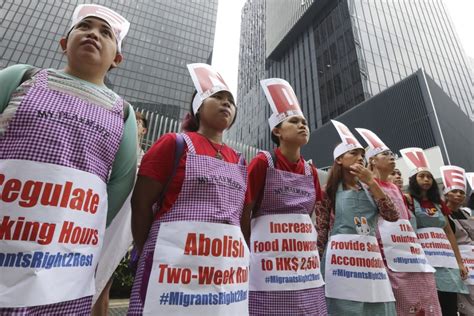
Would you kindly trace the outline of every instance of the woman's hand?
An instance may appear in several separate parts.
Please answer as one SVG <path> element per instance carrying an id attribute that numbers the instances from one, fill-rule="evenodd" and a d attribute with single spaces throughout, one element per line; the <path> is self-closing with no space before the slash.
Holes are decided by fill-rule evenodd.
<path id="1" fill-rule="evenodd" d="M 373 175 L 371 171 L 363 166 L 359 164 L 354 164 L 350 166 L 350 173 L 358 178 L 360 181 L 369 186 L 373 183 Z"/>
<path id="2" fill-rule="evenodd" d="M 463 280 L 467 279 L 469 272 L 468 268 L 462 263 L 459 266 L 460 273 L 462 280 Z"/>

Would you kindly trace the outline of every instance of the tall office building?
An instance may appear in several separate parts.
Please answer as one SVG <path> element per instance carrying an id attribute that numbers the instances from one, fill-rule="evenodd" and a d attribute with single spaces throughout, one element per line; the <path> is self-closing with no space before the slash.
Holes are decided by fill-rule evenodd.
<path id="1" fill-rule="evenodd" d="M 474 121 L 474 83 L 469 71 L 468 61 L 454 30 L 442 0 L 425 0 L 421 1 L 399 0 L 372 1 L 366 0 L 303 0 L 295 1 L 276 0 L 267 2 L 265 6 L 265 77 L 282 77 L 292 84 L 312 130 L 316 129 L 370 97 L 380 92 L 418 70 L 422 67 L 469 118 Z M 253 118 L 248 121 L 240 119 L 237 128 L 242 130 L 242 141 L 263 148 L 271 147 L 269 130 L 260 130 L 265 121 L 254 122 Z M 251 136 L 256 134 L 253 130 L 264 132 L 263 141 Z M 239 102 L 242 107 L 260 107 L 263 105 Z M 239 72 L 239 76 L 253 78 L 254 72 Z M 240 79 L 239 89 L 246 89 L 246 79 Z M 241 65 L 249 56 L 241 54 Z M 241 43 L 245 42 L 246 37 L 242 36 Z M 251 23 L 242 18 L 243 23 Z"/>
<path id="2" fill-rule="evenodd" d="M 237 97 L 238 105 L 237 117 L 235 125 L 226 133 L 226 137 L 240 142 L 244 139 L 244 143 L 260 147 L 264 140 L 265 135 L 262 131 L 269 128 L 266 124 L 261 124 L 266 121 L 266 101 L 265 97 L 261 91 L 259 80 L 265 78 L 265 0 L 248 0 L 242 9 L 239 58 L 238 85 Z M 255 142 L 249 142 L 250 139 L 255 140 Z"/>
<path id="3" fill-rule="evenodd" d="M 112 85 L 114 90 L 134 105 L 154 110 L 173 118 L 179 118 L 188 110 L 191 96 L 194 88 L 186 67 L 186 63 L 199 62 L 206 62 L 211 54 L 213 46 L 217 11 L 217 0 L 202 1 L 192 0 L 164 0 L 156 1 L 150 0 L 130 1 L 95 0 L 94 3 L 103 5 L 115 10 L 128 19 L 131 24 L 130 32 L 125 39 L 123 49 L 124 61 L 119 68 L 109 72 L 107 85 Z M 72 13 L 77 4 L 85 2 L 72 0 L 64 1 L 19 1 L 7 0 L 1 2 L 0 11 L 0 69 L 16 63 L 25 63 L 44 68 L 60 68 L 64 66 L 65 60 L 58 43 L 59 39 L 65 35 L 71 22 Z"/>

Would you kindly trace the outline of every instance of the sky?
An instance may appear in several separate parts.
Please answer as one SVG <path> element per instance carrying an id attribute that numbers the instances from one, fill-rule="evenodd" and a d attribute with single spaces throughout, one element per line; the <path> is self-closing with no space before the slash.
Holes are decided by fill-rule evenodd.
<path id="1" fill-rule="evenodd" d="M 237 88 L 240 29 L 240 23 L 241 9 L 247 0 L 219 0 L 218 10 L 216 24 L 216 29 L 212 64 L 216 69 L 222 75 L 235 97 L 236 96 Z M 474 0 L 444 0 L 454 25 L 455 29 L 467 55 L 474 58 Z M 408 1 L 426 1 L 424 0 L 405 0 Z M 286 0 L 290 2 L 296 0 Z M 379 0 L 370 0 L 374 2 Z M 272 0 L 268 0 L 270 4 Z"/>

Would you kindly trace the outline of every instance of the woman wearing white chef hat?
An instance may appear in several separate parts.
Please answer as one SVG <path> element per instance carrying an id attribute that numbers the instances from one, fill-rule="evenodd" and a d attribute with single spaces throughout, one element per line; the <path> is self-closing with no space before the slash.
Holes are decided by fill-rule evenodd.
<path id="1" fill-rule="evenodd" d="M 455 237 L 446 217 L 451 213 L 449 209 L 441 199 L 437 183 L 434 178 L 424 151 L 420 148 L 407 148 L 399 150 L 409 169 L 409 194 L 408 201 L 414 211 L 417 222 L 417 234 L 429 263 L 436 269 L 435 277 L 439 300 L 443 315 L 455 315 L 457 311 L 457 293 L 467 294 L 468 290 L 461 280 L 467 278 L 467 270 L 463 263 Z"/>
<path id="2" fill-rule="evenodd" d="M 388 273 L 396 301 L 397 315 L 405 315 L 422 313 L 434 315 L 441 315 L 441 309 L 438 300 L 434 275 L 434 269 L 428 264 L 424 253 L 416 235 L 416 219 L 406 205 L 403 193 L 395 184 L 388 180 L 389 175 L 393 172 L 397 156 L 390 149 L 375 133 L 368 129 L 356 128 L 357 132 L 362 136 L 368 145 L 366 152 L 369 168 L 373 171 L 375 179 L 382 189 L 390 198 L 395 205 L 399 213 L 399 221 L 391 222 L 379 218 L 377 235 L 379 242 L 383 248 L 382 252 L 385 259 Z M 405 258 L 404 262 L 398 259 Z"/>
<path id="3" fill-rule="evenodd" d="M 395 300 L 375 235 L 379 216 L 390 222 L 398 221 L 398 213 L 390 198 L 381 188 L 370 171 L 365 166 L 365 152 L 362 146 L 346 126 L 338 121 L 331 120 L 342 141 L 333 152 L 334 163 L 330 171 L 323 200 L 318 206 L 320 217 L 326 219 L 317 221 L 318 241 L 326 246 L 324 266 L 325 268 L 326 293 L 329 315 L 396 315 Z"/>
<path id="4" fill-rule="evenodd" d="M 315 167 L 305 161 L 299 150 L 309 141 L 309 132 L 308 125 L 291 85 L 285 80 L 278 78 L 261 80 L 261 85 L 272 110 L 272 114 L 268 121 L 274 143 L 278 146 L 273 152 L 261 151 L 249 164 L 249 182 L 242 224 L 242 229 L 247 239 L 250 239 L 251 255 L 249 311 L 251 315 L 326 315 L 327 313 L 317 245 L 317 235 L 311 220 L 311 215 L 314 210 L 315 202 L 321 198 L 318 175 Z M 308 245 L 308 249 L 299 249 L 300 245 Z"/>

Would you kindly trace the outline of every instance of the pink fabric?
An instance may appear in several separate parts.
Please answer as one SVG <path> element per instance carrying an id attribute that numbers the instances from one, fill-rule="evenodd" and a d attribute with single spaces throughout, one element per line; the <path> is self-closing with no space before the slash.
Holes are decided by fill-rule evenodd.
<path id="1" fill-rule="evenodd" d="M 48 77 L 47 70 L 42 70 L 37 74 L 34 86 L 30 88 L 27 94 L 20 105 L 4 136 L 0 140 L 0 159 L 17 159 L 48 163 L 74 168 L 97 175 L 106 183 L 122 137 L 123 127 L 123 100 L 119 99 L 111 109 L 107 109 L 74 96 L 48 88 Z M 0 315 L 90 315 L 92 296 L 82 298 L 53 304 L 18 308 L 0 308 Z M 72 269 L 70 285 L 74 286 L 75 275 Z M 0 273 L 8 273 L 9 268 L 1 267 Z"/>
<path id="2" fill-rule="evenodd" d="M 247 180 L 246 167 L 242 164 L 234 164 L 208 156 L 198 155 L 190 138 L 186 134 L 182 134 L 188 147 L 188 151 L 186 163 L 185 177 L 181 191 L 173 207 L 158 219 L 154 221 L 140 258 L 137 272 L 134 282 L 131 295 L 128 315 L 142 315 L 155 248 L 160 225 L 164 222 L 183 221 L 190 221 L 219 223 L 240 226 L 240 220 L 243 208 Z M 200 184 L 199 177 L 215 177 L 232 182 L 232 187 L 214 184 L 211 180 L 207 185 Z"/>
<path id="3" fill-rule="evenodd" d="M 263 196 L 260 208 L 253 213 L 251 217 L 268 216 L 276 216 L 279 214 L 306 214 L 310 217 L 313 211 L 316 199 L 315 188 L 309 164 L 305 164 L 305 175 L 301 175 L 281 170 L 275 169 L 271 156 L 268 152 L 263 152 L 267 158 L 269 166 L 267 173 Z M 327 315 L 324 286 L 318 288 L 290 291 L 250 291 L 249 300 L 249 311 L 250 315 Z M 285 187 L 299 189 L 298 193 L 294 193 L 289 189 L 287 194 L 274 194 L 275 190 Z"/>

